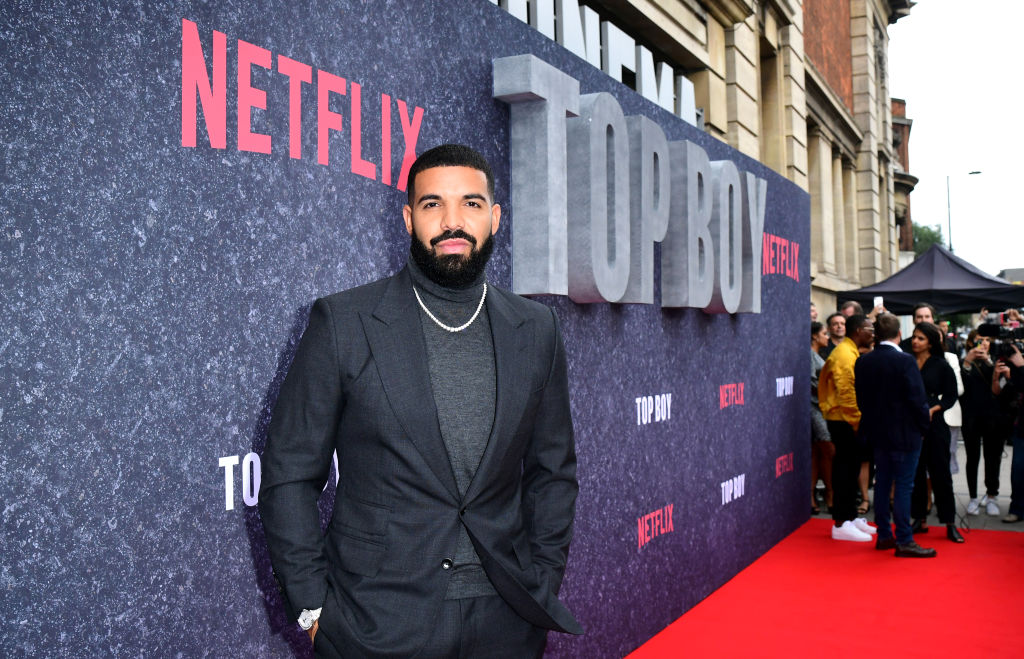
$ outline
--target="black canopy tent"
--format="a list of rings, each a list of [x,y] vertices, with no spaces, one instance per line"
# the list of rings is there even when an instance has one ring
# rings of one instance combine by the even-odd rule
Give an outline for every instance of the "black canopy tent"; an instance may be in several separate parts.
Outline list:
[[[891,313],[902,315],[912,314],[914,305],[919,302],[929,302],[940,314],[965,313],[977,313],[983,306],[994,312],[1024,305],[1024,287],[1011,284],[1005,280],[988,274],[936,244],[905,268],[884,280],[863,288],[838,293],[839,303],[854,299],[866,310],[871,309],[875,296],[881,296],[885,307]]]

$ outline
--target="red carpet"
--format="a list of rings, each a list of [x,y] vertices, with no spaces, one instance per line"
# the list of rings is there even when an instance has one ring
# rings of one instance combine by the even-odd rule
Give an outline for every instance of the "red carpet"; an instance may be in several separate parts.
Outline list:
[[[950,657],[967,658],[1024,657],[1024,532],[972,530],[962,546],[946,540],[943,527],[932,527],[930,534],[917,536],[920,545],[937,548],[938,556],[932,559],[896,559],[890,552],[875,551],[873,543],[832,542],[829,533],[830,519],[812,519],[644,645],[629,655],[629,659],[659,659],[663,657],[819,657],[830,659],[849,657]]]

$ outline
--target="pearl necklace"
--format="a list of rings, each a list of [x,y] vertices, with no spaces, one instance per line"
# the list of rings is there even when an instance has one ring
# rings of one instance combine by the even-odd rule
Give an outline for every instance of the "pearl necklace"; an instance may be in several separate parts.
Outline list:
[[[487,293],[487,285],[485,281],[483,285],[483,292],[475,312],[469,320],[461,326],[455,327],[449,326],[443,323],[431,313],[422,300],[418,291],[415,286],[413,287],[414,293],[419,304],[425,313],[429,316],[431,320],[443,329],[449,332],[459,332],[467,328],[476,320],[482,309]]]

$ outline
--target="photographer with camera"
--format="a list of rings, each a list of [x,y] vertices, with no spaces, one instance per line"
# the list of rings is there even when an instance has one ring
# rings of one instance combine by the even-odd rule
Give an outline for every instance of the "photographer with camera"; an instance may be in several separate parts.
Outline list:
[[[1012,329],[1014,341],[1004,341],[998,354],[993,373],[992,392],[999,396],[1011,389],[1019,396],[1019,392],[1024,391],[1024,360],[1018,345],[1020,337],[1019,333],[1024,332],[1021,328]],[[1024,407],[1018,405],[1018,416],[1016,430],[1013,434],[1013,453],[1011,465],[1011,501],[1008,514],[1002,519],[1003,523],[1014,523],[1024,520]]]
[[[1012,437],[1015,448],[1011,465],[1011,486],[1016,485],[1013,489],[1009,514],[1002,521],[1009,523],[1024,520],[1024,446],[1017,448],[1024,430],[1020,423],[1024,414],[1020,399],[1021,393],[1024,389],[1024,359],[1021,355],[1024,328],[1012,328],[990,323],[979,325],[978,335],[991,338],[990,352],[993,359],[993,367],[990,383],[990,390],[996,401],[996,438],[1000,443],[1000,451],[1003,444]],[[1014,421],[1019,425],[1014,433]]]
[[[967,339],[967,348],[961,368],[964,391],[962,401],[962,431],[966,456],[966,478],[970,498],[967,508],[968,515],[978,515],[983,506],[989,515],[998,516],[1000,511],[997,501],[999,490],[1000,464],[1004,445],[1009,436],[1012,418],[998,408],[997,399],[992,390],[992,378],[994,366],[990,353],[991,337],[980,335],[978,330],[972,330]],[[983,448],[985,464],[984,477],[985,494],[980,502],[978,496],[978,474]]]

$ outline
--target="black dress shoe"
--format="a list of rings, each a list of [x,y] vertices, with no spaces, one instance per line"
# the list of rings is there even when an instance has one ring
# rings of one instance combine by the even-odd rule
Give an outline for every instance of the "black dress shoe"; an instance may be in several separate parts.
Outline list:
[[[897,557],[930,558],[935,557],[937,553],[935,549],[931,548],[924,548],[912,541],[909,544],[896,546],[895,555]]]
[[[895,538],[877,538],[875,548],[877,550],[888,550],[893,549],[897,546]]]
[[[951,541],[955,543],[963,543],[966,541],[963,537],[959,532],[954,524],[947,524],[947,538]]]
[[[912,529],[912,533],[917,534],[928,533],[928,528],[925,524],[923,517],[922,519],[913,520]]]

